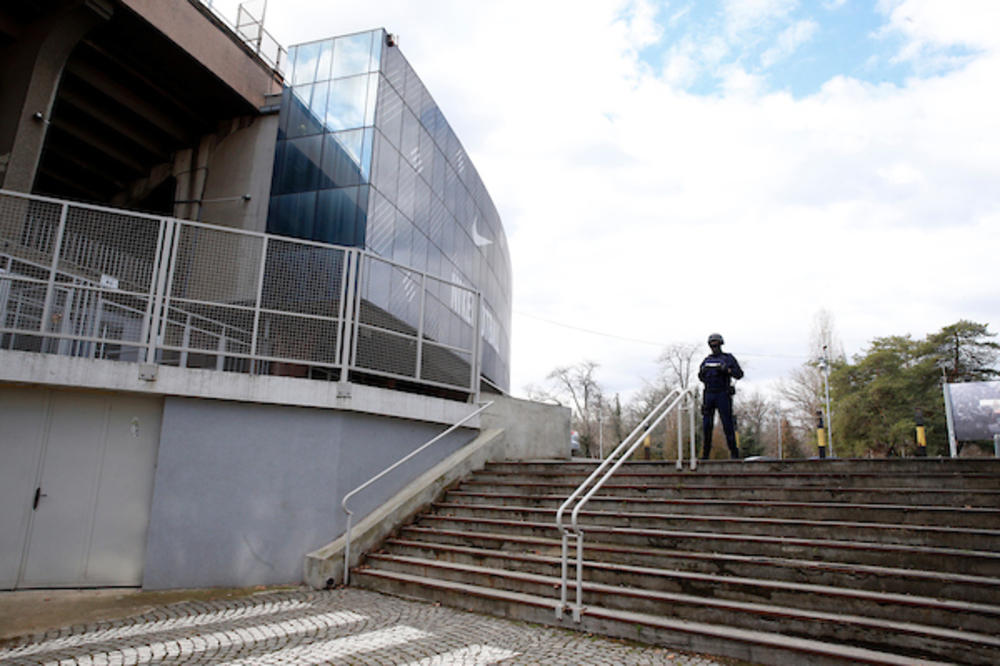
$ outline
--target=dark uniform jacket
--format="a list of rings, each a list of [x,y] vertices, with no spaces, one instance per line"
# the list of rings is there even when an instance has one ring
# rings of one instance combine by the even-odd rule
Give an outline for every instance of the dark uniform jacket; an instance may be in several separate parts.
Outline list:
[[[745,375],[733,355],[719,351],[719,353],[712,353],[703,360],[699,369],[698,378],[704,383],[706,392],[713,392],[728,393],[730,386],[730,378],[740,379]]]

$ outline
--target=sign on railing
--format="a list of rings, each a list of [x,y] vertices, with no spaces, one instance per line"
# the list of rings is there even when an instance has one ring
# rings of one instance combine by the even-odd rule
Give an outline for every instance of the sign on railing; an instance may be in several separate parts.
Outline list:
[[[465,285],[435,277],[362,250],[22,194],[0,191],[0,348],[238,372],[345,380],[353,373],[473,393],[478,385],[482,306],[479,293]]]

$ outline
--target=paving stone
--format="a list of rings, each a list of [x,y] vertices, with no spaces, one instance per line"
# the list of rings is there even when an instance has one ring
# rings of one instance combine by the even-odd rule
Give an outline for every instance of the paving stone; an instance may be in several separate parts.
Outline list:
[[[502,619],[350,588],[327,591],[297,590],[267,593],[239,599],[174,604],[120,620],[47,632],[0,647],[0,664],[57,664],[61,666],[82,666],[86,664],[281,664],[332,663],[349,665],[478,666],[487,664],[707,666],[733,662],[565,630]]]

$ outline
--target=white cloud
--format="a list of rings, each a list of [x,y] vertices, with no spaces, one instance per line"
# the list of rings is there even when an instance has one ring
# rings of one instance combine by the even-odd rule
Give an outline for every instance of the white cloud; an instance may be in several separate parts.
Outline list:
[[[737,34],[754,29],[785,17],[798,5],[797,0],[725,0],[724,5],[727,27],[730,34]]]
[[[761,57],[761,63],[765,68],[769,67],[793,54],[800,46],[811,40],[819,28],[819,24],[811,19],[798,21],[781,32],[775,45],[764,52]]]
[[[889,18],[882,35],[896,34],[903,37],[905,43],[894,59],[898,62],[909,62],[929,70],[958,66],[965,63],[968,58],[951,54],[948,49],[952,47],[961,47],[975,51],[999,52],[1000,48],[1000,4],[994,0],[960,0],[948,3],[931,0],[880,0],[879,9]]]

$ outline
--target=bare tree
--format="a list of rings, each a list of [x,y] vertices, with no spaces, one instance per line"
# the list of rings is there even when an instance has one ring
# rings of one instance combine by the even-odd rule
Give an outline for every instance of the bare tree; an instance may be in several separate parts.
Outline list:
[[[552,386],[551,395],[563,404],[559,397],[563,398],[572,409],[574,429],[579,432],[582,453],[588,456],[596,452],[599,422],[604,404],[603,392],[595,377],[598,364],[592,361],[584,361],[575,365],[556,368],[546,376]]]
[[[794,437],[807,442],[815,426],[815,414],[824,403],[824,375],[821,369],[820,359],[825,359],[833,365],[843,364],[846,360],[842,343],[836,333],[833,315],[824,309],[815,314],[809,342],[809,360],[789,373],[789,377],[779,383],[778,391],[790,408],[787,413],[787,419],[795,430]]]
[[[664,377],[668,386],[684,389],[690,387],[694,374],[695,358],[700,346],[692,343],[674,343],[665,348],[658,359]]]

